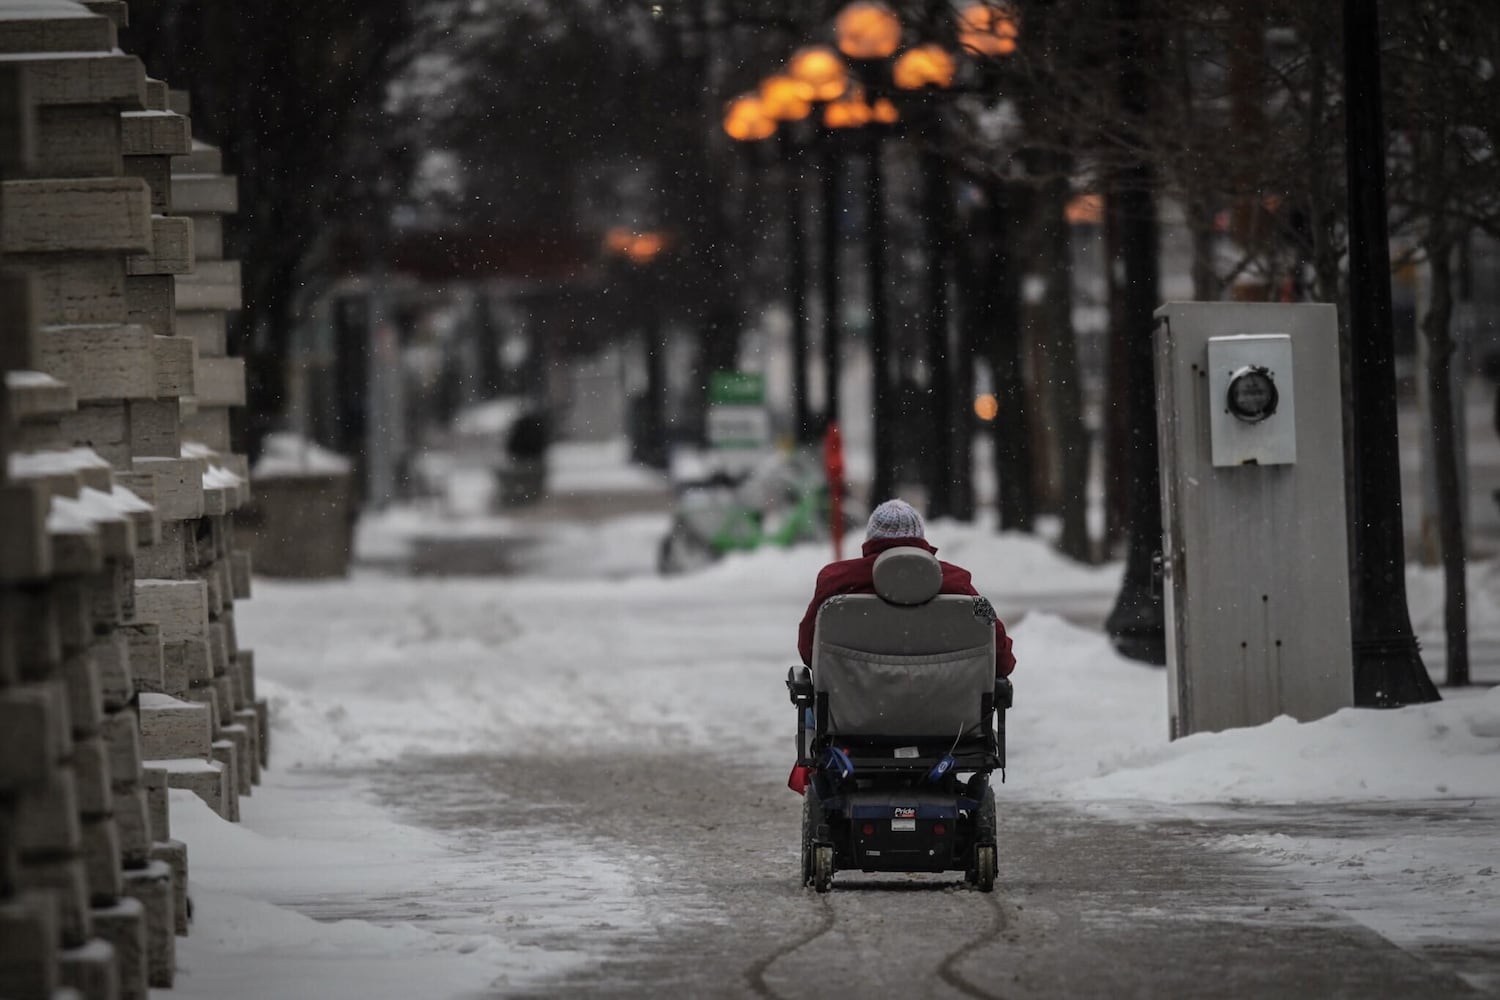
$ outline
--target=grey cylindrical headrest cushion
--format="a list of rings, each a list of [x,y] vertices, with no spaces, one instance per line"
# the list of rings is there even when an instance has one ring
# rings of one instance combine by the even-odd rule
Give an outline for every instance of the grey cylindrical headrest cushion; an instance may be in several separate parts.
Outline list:
[[[942,582],[942,570],[939,562],[933,554],[921,548],[904,546],[887,550],[876,559],[873,568],[874,585],[878,595],[890,603],[901,605],[921,605],[939,594]]]

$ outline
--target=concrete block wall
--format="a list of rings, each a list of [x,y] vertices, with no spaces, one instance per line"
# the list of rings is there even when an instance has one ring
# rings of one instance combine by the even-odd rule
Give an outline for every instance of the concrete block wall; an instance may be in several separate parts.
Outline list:
[[[245,461],[230,452],[228,408],[244,403],[243,370],[224,351],[224,314],[237,306],[238,271],[223,262],[217,224],[226,185],[208,148],[194,143],[183,103],[116,44],[128,8],[117,0],[32,0],[0,9],[0,433],[0,997],[140,997],[174,982],[176,935],[188,933],[188,846],[171,838],[168,789],[190,789],[228,820],[257,783],[267,752],[265,705],[255,697],[252,653],[237,648],[233,601],[248,595],[249,563],[236,544],[233,514],[249,497]],[[218,202],[206,201],[191,179],[182,198],[173,197],[180,161],[184,175],[218,183]],[[200,266],[194,244],[201,229],[209,256]]]

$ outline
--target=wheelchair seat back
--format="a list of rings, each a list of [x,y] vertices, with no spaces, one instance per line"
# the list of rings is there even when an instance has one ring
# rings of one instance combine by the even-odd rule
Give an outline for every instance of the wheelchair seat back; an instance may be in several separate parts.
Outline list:
[[[829,599],[820,608],[816,619],[812,675],[815,691],[827,695],[826,734],[952,743],[962,736],[976,736],[983,724],[985,697],[994,691],[995,617],[986,600],[963,595],[939,595],[941,568],[936,558],[922,548],[889,549],[876,560],[874,571],[876,594],[842,595]]]

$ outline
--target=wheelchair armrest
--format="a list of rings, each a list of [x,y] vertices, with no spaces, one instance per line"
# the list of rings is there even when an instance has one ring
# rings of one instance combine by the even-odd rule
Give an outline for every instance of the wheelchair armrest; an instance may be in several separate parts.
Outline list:
[[[791,703],[800,708],[812,707],[813,702],[814,690],[809,667],[789,667],[785,681]]]
[[[1009,678],[997,678],[995,682],[994,693],[996,709],[1003,711],[1011,708],[1013,704],[1013,685]]]

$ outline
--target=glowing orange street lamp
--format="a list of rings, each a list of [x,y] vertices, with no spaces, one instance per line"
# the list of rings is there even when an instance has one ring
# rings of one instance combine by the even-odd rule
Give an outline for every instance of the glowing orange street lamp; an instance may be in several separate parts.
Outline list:
[[[843,8],[837,16],[835,26],[838,49],[850,59],[866,60],[883,59],[893,54],[899,46],[902,32],[900,20],[890,8],[872,0],[858,0]]]
[[[819,102],[833,101],[844,95],[849,88],[848,71],[843,61],[835,50],[826,45],[815,45],[798,49],[788,61],[786,75],[805,84],[812,89],[812,100]]]
[[[897,87],[904,90],[919,90],[925,87],[944,89],[952,86],[956,71],[956,63],[952,55],[939,44],[929,43],[910,48],[898,58],[892,69],[892,80]]]
[[[964,8],[958,13],[957,21],[959,45],[975,55],[989,57],[1010,55],[1016,51],[1019,30],[1016,16],[1008,4],[997,4],[989,2],[979,2]]]
[[[767,138],[774,134],[777,126],[776,119],[768,114],[760,98],[754,94],[745,94],[731,101],[726,109],[722,124],[725,132],[732,138],[741,141],[754,141]]]
[[[777,74],[764,79],[759,86],[760,105],[764,113],[776,121],[796,121],[805,118],[811,111],[814,92],[812,85],[786,74]]]

